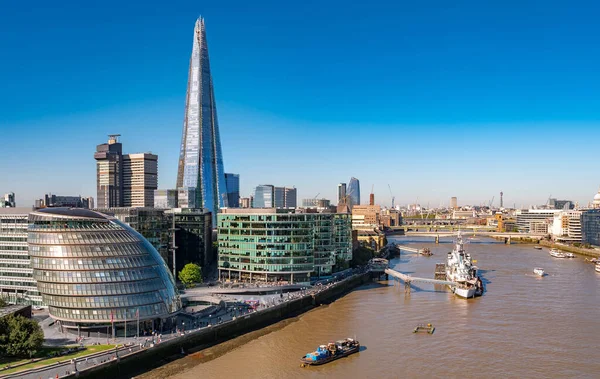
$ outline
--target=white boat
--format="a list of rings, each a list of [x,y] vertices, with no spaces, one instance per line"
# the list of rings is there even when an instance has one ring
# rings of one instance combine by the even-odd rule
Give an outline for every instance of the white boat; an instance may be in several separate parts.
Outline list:
[[[537,275],[541,277],[543,277],[545,274],[544,270],[542,269],[544,268],[534,268],[533,272]]]
[[[565,258],[575,258],[575,255],[573,253],[567,252],[568,253],[564,253]]]
[[[448,253],[446,268],[446,279],[457,284],[449,286],[454,294],[463,298],[471,298],[483,294],[483,285],[481,280],[477,275],[477,267],[474,266],[470,254],[465,252],[461,233],[459,232],[455,246],[452,252]]]
[[[542,247],[540,246],[534,246],[534,249],[538,250],[542,250]]]
[[[556,249],[551,249],[549,253],[552,257],[559,258],[564,258],[566,257],[565,254]]]
[[[596,263],[595,266],[595,271],[600,272],[600,263]]]

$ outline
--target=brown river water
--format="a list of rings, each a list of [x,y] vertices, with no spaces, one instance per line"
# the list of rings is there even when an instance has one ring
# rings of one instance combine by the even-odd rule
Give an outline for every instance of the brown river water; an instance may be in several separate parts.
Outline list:
[[[454,297],[445,287],[421,284],[406,295],[402,285],[394,285],[393,281],[382,281],[360,287],[333,303],[304,314],[283,328],[253,340],[211,361],[200,364],[172,377],[179,379],[214,378],[517,378],[600,378],[600,274],[580,256],[575,259],[558,259],[550,257],[547,249],[538,252],[529,245],[506,245],[487,239],[469,239],[466,248],[476,261],[487,289],[483,297],[467,300]],[[392,240],[415,247],[430,247],[435,255],[428,257],[406,254],[390,263],[396,270],[416,276],[433,277],[435,262],[444,262],[446,254],[452,247],[450,239],[436,245],[416,237],[403,237]],[[299,358],[322,343],[355,336],[364,347],[361,352],[322,366],[301,368]],[[434,335],[412,333],[418,323],[432,323],[436,328]],[[548,275],[542,279],[531,273],[534,267],[543,267]]]

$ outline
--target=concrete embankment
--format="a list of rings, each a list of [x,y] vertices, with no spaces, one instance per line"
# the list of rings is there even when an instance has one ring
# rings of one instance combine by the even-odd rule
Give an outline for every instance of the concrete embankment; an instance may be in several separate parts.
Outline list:
[[[259,336],[281,328],[287,324],[278,325],[262,330],[263,328],[281,321],[294,322],[289,319],[320,305],[331,302],[358,286],[370,281],[371,276],[370,272],[356,275],[337,283],[333,284],[317,293],[288,301],[238,318],[221,324],[191,332],[185,336],[163,342],[157,346],[127,355],[116,360],[78,372],[81,378],[126,378],[146,372],[183,357],[182,350],[187,353],[194,352],[200,352],[190,356],[197,362],[188,359],[184,360],[180,366],[176,364],[168,368],[168,376],[185,369],[194,363],[199,364],[209,359],[213,359]],[[222,346],[214,346],[229,340],[230,342]],[[200,351],[213,346],[215,347],[207,351]],[[256,333],[248,335],[251,331]]]
[[[558,244],[554,243],[550,241],[542,240],[539,244],[546,247],[550,248],[554,248],[586,256],[600,258],[600,253],[598,250],[594,249],[577,248],[577,247]]]

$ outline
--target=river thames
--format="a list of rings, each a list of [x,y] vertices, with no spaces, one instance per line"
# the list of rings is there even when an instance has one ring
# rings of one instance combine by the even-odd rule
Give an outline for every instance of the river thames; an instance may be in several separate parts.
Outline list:
[[[216,359],[198,365],[172,377],[177,379],[216,378],[431,378],[453,377],[460,378],[548,377],[589,378],[600,376],[600,274],[580,256],[575,259],[558,259],[550,257],[547,249],[538,252],[529,245],[505,245],[489,239],[467,239],[466,249],[476,260],[486,287],[485,296],[468,300],[456,298],[444,287],[418,283],[410,294],[405,294],[404,285],[394,285],[393,281],[382,281],[360,287],[330,305],[321,307],[300,316],[297,321],[243,345]],[[430,258],[407,253],[389,264],[400,272],[422,277],[433,277],[435,264],[444,262],[446,255],[453,247],[449,238],[437,245],[419,237],[400,237],[389,240],[415,247],[430,247],[435,254]],[[365,348],[359,353],[323,366],[301,368],[299,358],[322,343],[355,336]],[[436,328],[434,335],[412,333],[418,323],[432,323]],[[533,267],[543,267],[548,275],[540,279],[532,273]]]

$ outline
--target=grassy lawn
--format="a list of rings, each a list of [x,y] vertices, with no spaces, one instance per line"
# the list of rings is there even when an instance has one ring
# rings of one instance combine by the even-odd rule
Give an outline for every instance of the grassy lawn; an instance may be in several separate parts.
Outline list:
[[[95,353],[113,349],[114,351],[115,345],[91,345],[86,347],[86,349],[70,354],[52,358],[50,358],[5,370],[0,370],[0,375],[3,375],[29,369],[43,366],[59,362],[69,361],[72,359]],[[41,351],[36,354],[36,358],[40,358],[45,357],[54,352],[59,352],[67,349],[69,347],[42,347]],[[8,359],[4,358],[0,360],[0,368],[5,367],[9,364],[12,366],[22,363],[31,361],[28,359],[10,360]]]

